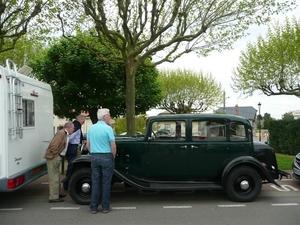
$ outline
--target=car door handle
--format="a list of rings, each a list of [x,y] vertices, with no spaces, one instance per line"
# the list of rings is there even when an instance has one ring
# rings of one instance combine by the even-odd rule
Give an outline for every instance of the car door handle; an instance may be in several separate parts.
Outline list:
[[[187,149],[187,145],[183,145],[185,146],[181,146],[181,149]]]
[[[198,149],[198,147],[197,146],[191,145],[191,148],[194,149]]]

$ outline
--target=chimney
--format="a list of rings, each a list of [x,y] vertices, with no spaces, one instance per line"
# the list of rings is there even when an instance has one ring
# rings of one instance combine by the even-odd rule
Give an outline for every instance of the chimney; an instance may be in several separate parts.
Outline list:
[[[235,115],[239,115],[239,109],[237,103],[235,106]]]

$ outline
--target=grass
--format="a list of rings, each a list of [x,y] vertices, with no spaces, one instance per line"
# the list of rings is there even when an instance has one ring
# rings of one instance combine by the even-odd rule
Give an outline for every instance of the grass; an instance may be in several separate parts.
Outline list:
[[[276,153],[276,155],[278,167],[279,170],[291,170],[292,168],[292,164],[295,156],[282,154]]]

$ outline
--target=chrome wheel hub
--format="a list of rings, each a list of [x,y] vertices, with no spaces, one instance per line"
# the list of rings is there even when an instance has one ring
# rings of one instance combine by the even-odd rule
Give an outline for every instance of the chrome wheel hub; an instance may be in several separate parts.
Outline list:
[[[244,180],[240,182],[240,186],[241,190],[248,190],[250,185],[249,186],[249,182],[246,180]]]
[[[82,190],[82,192],[87,193],[89,193],[91,189],[90,185],[88,184],[90,183],[83,183],[81,188]]]

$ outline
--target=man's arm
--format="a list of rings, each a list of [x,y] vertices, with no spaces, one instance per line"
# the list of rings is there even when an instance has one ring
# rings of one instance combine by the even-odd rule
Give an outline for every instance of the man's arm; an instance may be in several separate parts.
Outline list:
[[[111,150],[114,157],[115,159],[116,155],[116,145],[115,141],[110,142],[111,144]]]
[[[89,152],[91,153],[90,148],[90,141],[88,139],[86,142],[86,146]]]

